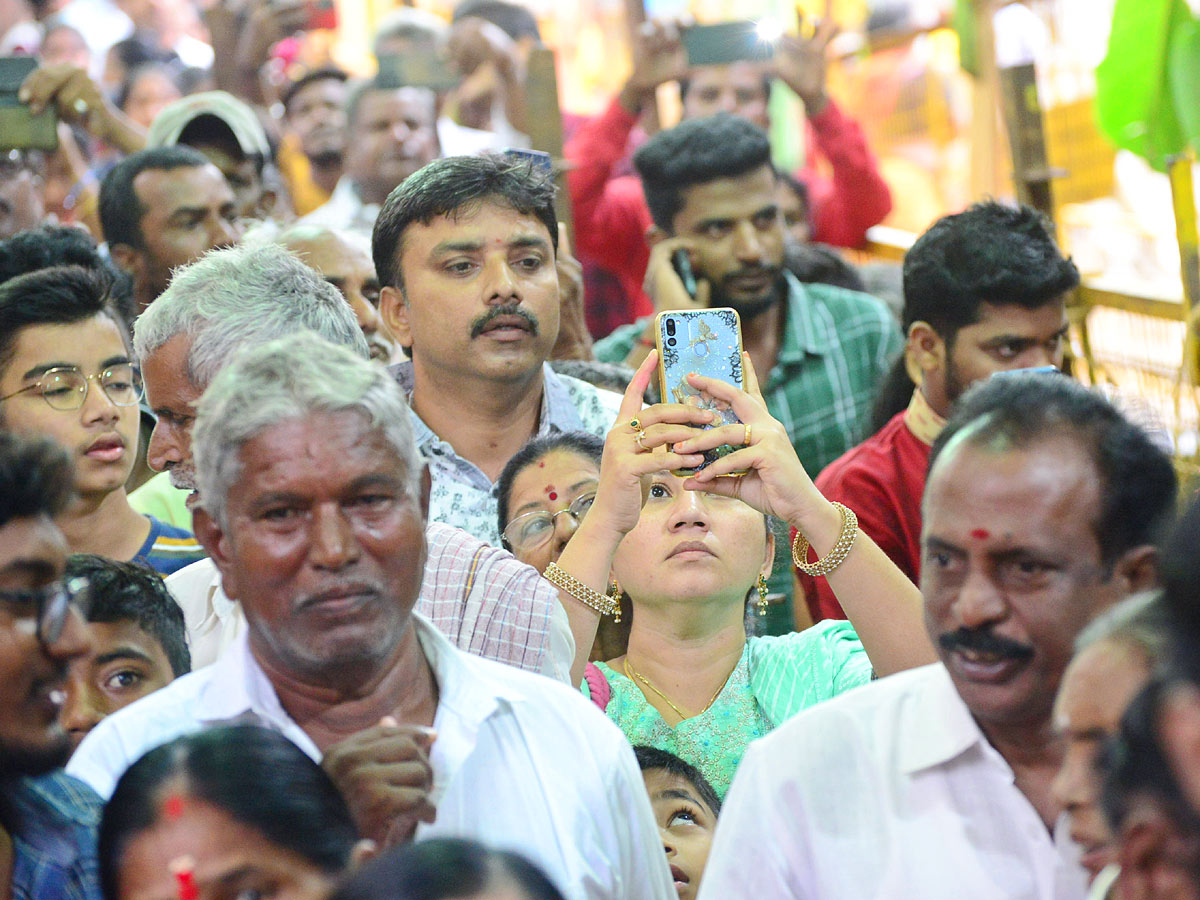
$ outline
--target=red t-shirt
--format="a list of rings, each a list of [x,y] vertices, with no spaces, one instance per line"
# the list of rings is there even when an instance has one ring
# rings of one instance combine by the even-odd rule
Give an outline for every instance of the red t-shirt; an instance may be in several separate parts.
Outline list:
[[[841,502],[856,513],[860,527],[914,583],[918,583],[920,567],[921,500],[925,484],[931,446],[915,436],[906,423],[909,412],[905,410],[895,416],[876,434],[829,464],[816,479],[816,485],[829,500]],[[814,578],[800,573],[799,577],[814,622],[829,618],[845,620],[846,616],[824,577]]]

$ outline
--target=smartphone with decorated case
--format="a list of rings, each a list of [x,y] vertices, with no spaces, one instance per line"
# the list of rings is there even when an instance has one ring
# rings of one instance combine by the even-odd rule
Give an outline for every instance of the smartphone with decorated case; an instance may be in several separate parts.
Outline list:
[[[733,308],[711,308],[700,310],[678,310],[659,313],[656,319],[656,343],[659,356],[658,372],[662,402],[681,403],[715,411],[721,416],[719,421],[710,426],[741,423],[729,404],[701,392],[688,383],[687,375],[692,372],[743,388],[742,344],[739,314]],[[728,445],[723,445],[706,452],[704,461],[696,468],[679,470],[674,473],[681,476],[690,475],[739,448]]]

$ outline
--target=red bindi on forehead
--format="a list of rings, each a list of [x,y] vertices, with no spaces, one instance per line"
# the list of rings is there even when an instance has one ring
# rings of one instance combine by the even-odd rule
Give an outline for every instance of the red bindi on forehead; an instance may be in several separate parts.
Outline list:
[[[977,540],[987,540],[990,536],[990,532],[983,528],[975,528],[970,533],[971,537]]]
[[[550,485],[545,488],[545,492],[548,496],[549,500],[553,501],[557,499],[557,495],[555,486]]]

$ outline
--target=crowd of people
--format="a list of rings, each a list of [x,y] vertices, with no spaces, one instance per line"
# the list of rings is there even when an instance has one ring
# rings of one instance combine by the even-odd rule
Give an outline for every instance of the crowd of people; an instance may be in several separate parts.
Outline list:
[[[598,117],[563,116],[566,164],[545,167],[527,153],[526,55],[540,40],[534,16],[509,0],[462,0],[451,23],[408,8],[389,14],[372,41],[381,74],[369,80],[295,62],[307,5],[253,2],[239,10],[105,0],[0,0],[0,48],[40,60],[19,89],[22,104],[57,114],[59,150],[7,150],[0,167],[0,894],[23,900],[197,900],[203,898],[588,900],[917,898],[1199,900],[1200,878],[1200,503],[1182,502],[1169,446],[1127,407],[1065,374],[1068,299],[1081,277],[1038,211],[989,199],[940,219],[914,242],[883,299],[833,247],[856,247],[892,204],[860,129],[825,90],[831,22],[779,39],[771,61],[689,66],[679,21],[649,21],[637,30],[629,79]],[[737,384],[693,372],[671,392],[656,376],[668,354],[656,313],[738,312]],[[775,89],[800,97],[811,164],[789,173],[773,160],[768,100]],[[677,83],[683,120],[647,136],[641,117],[664,84]],[[405,82],[395,61],[435,51],[445,78]],[[556,210],[557,173],[575,215],[568,228]]]

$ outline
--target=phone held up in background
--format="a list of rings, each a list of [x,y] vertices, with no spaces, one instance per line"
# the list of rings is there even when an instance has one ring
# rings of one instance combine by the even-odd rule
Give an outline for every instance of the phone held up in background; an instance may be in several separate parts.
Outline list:
[[[57,116],[52,104],[36,116],[31,113],[28,105],[17,100],[19,88],[29,74],[37,68],[38,63],[36,58],[25,56],[0,57],[0,150],[31,150],[54,151],[57,147]]]
[[[531,149],[507,148],[502,151],[504,155],[511,158],[515,161],[527,161],[536,170],[540,170],[547,174],[551,174],[553,170],[552,157],[546,152]]]
[[[659,356],[658,371],[662,401],[680,403],[714,411],[720,415],[720,421],[711,426],[741,423],[728,404],[699,391],[688,383],[687,375],[692,372],[743,388],[742,341],[739,315],[733,308],[712,308],[700,310],[678,310],[659,313],[656,319],[655,337]],[[675,474],[685,478],[738,448],[728,445],[723,445],[706,452],[704,461],[697,468],[677,470]]]
[[[375,81],[376,86],[385,89],[395,89],[405,87],[422,87],[438,92],[448,91],[458,86],[463,79],[453,68],[447,56],[436,47],[414,47],[402,54],[386,54],[378,57],[378,69]]]
[[[689,66],[721,65],[744,61],[763,62],[770,60],[774,54],[774,45],[760,34],[757,23],[751,21],[732,21],[715,24],[691,26],[682,31],[681,37]]]
[[[672,265],[680,279],[687,294],[694,300],[697,293],[697,283],[687,250],[681,247],[673,253],[671,259]]]

